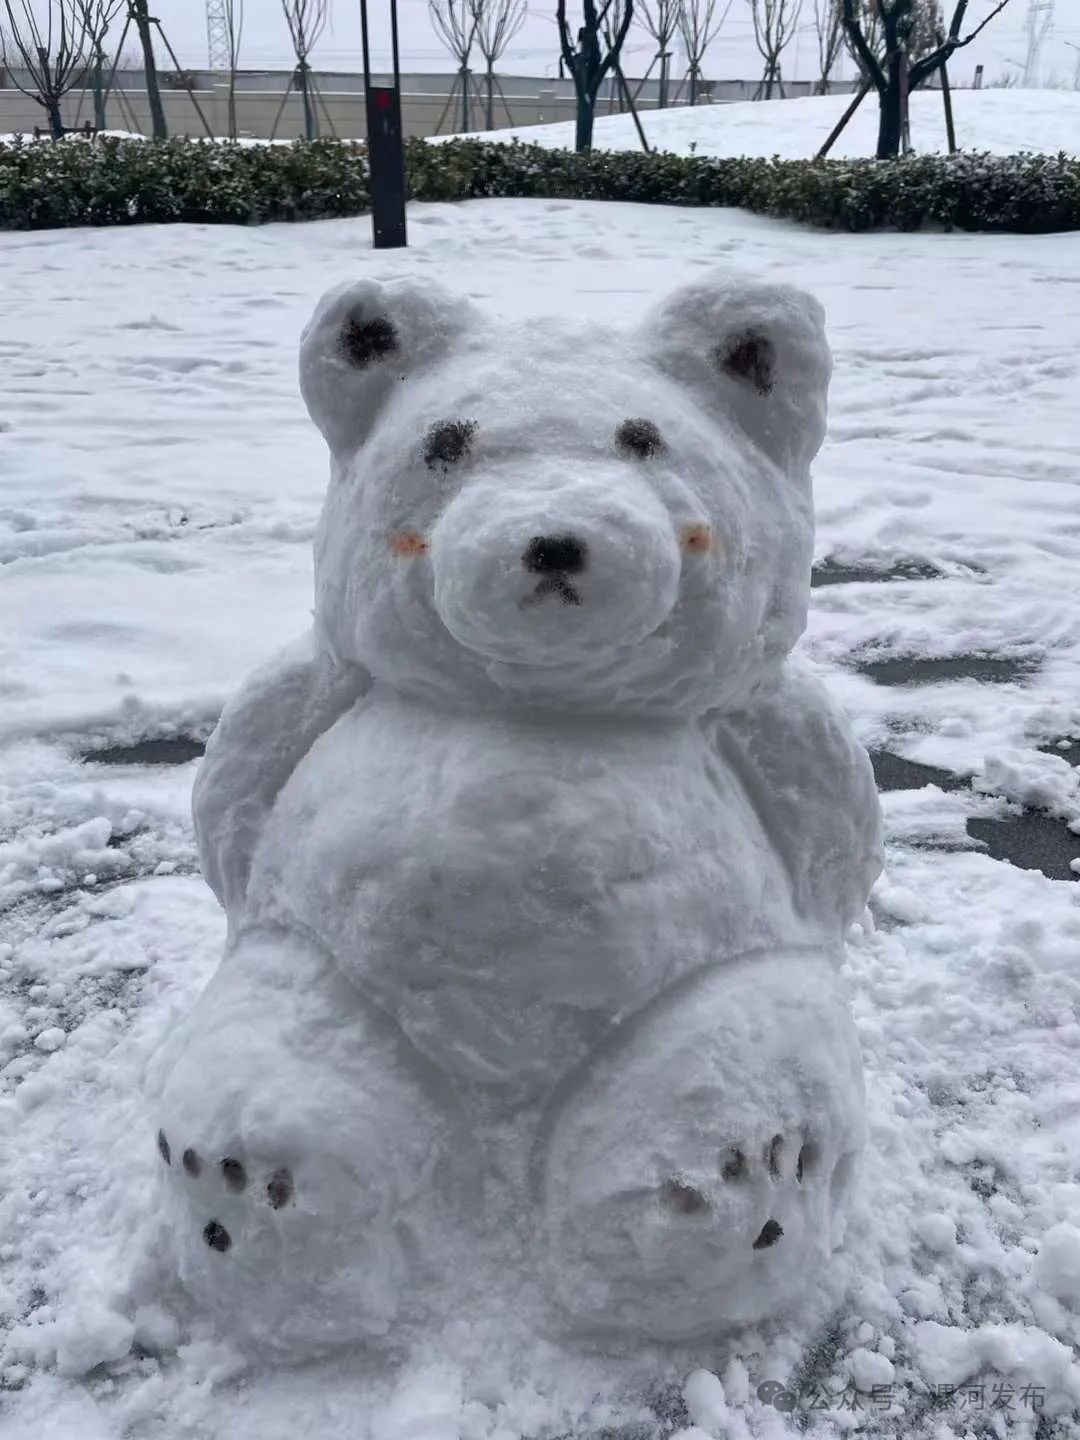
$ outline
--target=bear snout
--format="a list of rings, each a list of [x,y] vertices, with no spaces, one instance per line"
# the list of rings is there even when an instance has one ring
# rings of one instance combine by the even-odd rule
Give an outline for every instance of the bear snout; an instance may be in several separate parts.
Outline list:
[[[638,642],[663,624],[677,600],[682,569],[682,548],[673,519],[650,489],[628,485],[620,472],[617,490],[604,473],[587,485],[553,481],[549,486],[493,483],[464,490],[447,507],[432,533],[430,550],[436,611],[448,631],[461,643],[492,658],[523,664],[550,665],[585,660],[589,655],[608,656],[616,648]]]

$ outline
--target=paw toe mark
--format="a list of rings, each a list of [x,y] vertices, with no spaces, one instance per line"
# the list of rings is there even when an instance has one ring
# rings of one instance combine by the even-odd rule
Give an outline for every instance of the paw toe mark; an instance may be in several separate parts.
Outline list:
[[[184,1149],[182,1157],[182,1164],[184,1169],[187,1174],[193,1177],[197,1177],[201,1173],[202,1164],[201,1160],[197,1153],[191,1148]]]
[[[238,1192],[243,1190],[247,1182],[246,1172],[241,1162],[232,1157],[225,1157],[220,1163],[221,1172],[226,1184],[231,1191]]]
[[[802,1145],[799,1151],[796,1166],[796,1180],[802,1182],[805,1177],[811,1176],[816,1172],[820,1158],[818,1148],[814,1143],[808,1141]]]
[[[293,1196],[293,1178],[288,1168],[282,1167],[275,1171],[270,1178],[266,1187],[267,1197],[272,1208],[276,1210],[286,1205]]]
[[[163,1130],[158,1129],[157,1138],[157,1147],[160,1154],[166,1165],[171,1165],[171,1150],[166,1136]]]
[[[774,1179],[781,1178],[781,1166],[783,1157],[784,1143],[783,1136],[778,1134],[773,1136],[766,1152],[766,1160],[770,1176]]]
[[[748,1172],[748,1165],[746,1157],[743,1151],[737,1147],[733,1146],[727,1150],[722,1169],[722,1177],[726,1180],[735,1180],[745,1178]]]
[[[769,1248],[777,1243],[783,1235],[783,1229],[775,1219],[770,1218],[765,1224],[751,1247],[755,1250],[759,1250]]]
[[[212,1249],[220,1253],[227,1251],[231,1245],[231,1238],[227,1230],[217,1220],[212,1220],[204,1227],[203,1237],[207,1245]]]
[[[670,1178],[664,1184],[661,1191],[662,1199],[665,1205],[674,1212],[683,1215],[695,1215],[703,1213],[709,1209],[709,1201],[703,1193],[694,1187]]]

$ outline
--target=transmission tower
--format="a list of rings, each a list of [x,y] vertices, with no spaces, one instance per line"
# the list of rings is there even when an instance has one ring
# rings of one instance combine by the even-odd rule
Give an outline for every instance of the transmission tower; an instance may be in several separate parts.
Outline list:
[[[224,71],[230,68],[230,49],[225,0],[206,0],[206,14],[209,69],[213,71]]]
[[[1026,25],[1027,50],[1023,73],[1023,85],[1028,86],[1038,85],[1039,58],[1042,45],[1052,26],[1054,4],[1054,0],[1030,0]]]

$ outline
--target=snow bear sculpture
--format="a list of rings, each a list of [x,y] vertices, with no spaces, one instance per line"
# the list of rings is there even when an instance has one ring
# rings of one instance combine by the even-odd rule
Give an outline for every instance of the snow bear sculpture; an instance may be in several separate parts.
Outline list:
[[[790,286],[719,275],[682,288],[627,334],[557,322],[501,327],[429,283],[364,281],[330,291],[303,333],[301,392],[331,451],[331,480],[316,543],[314,626],[309,636],[258,671],[226,708],[200,769],[193,803],[203,871],[229,916],[227,951],[217,974],[163,1051],[157,1140],[170,1229],[183,1285],[248,1341],[294,1357],[403,1334],[433,1317],[512,1307],[549,1334],[686,1339],[783,1311],[837,1241],[864,1127],[861,1056],[835,969],[879,867],[879,813],[869,761],[821,686],[790,654],[806,622],[812,545],[811,461],[823,437],[830,363],[820,305]]]

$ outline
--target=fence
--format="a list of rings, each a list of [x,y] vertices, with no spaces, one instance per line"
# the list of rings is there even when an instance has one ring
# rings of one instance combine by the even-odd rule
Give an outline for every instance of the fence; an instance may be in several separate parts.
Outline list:
[[[239,76],[236,101],[239,134],[256,138],[293,138],[304,133],[303,101],[287,73]],[[577,110],[570,83],[526,77],[501,77],[494,99],[494,128],[507,130],[573,119]],[[406,136],[422,136],[461,130],[462,101],[452,90],[453,75],[403,75],[402,116]],[[228,134],[227,85],[209,72],[194,72],[191,91],[166,83],[160,91],[170,134],[203,134],[200,108],[213,134]],[[361,80],[359,76],[317,75],[315,105],[321,134],[360,139],[367,133]],[[109,128],[151,134],[151,122],[142,73],[119,72],[106,112]],[[48,127],[43,109],[13,86],[0,70],[0,133],[31,133],[36,126]],[[753,98],[758,81],[725,80],[702,83],[704,103],[726,103]],[[75,90],[66,95],[62,110],[66,125],[75,129],[94,117],[90,90]],[[483,80],[473,76],[470,106],[472,129],[484,129]],[[628,80],[632,94],[641,87],[636,103],[642,111],[656,108],[657,83]],[[617,89],[610,82],[598,100],[597,115],[619,109]],[[807,95],[817,87],[813,81],[785,83],[788,96]],[[831,88],[848,91],[852,85],[843,82]]]

